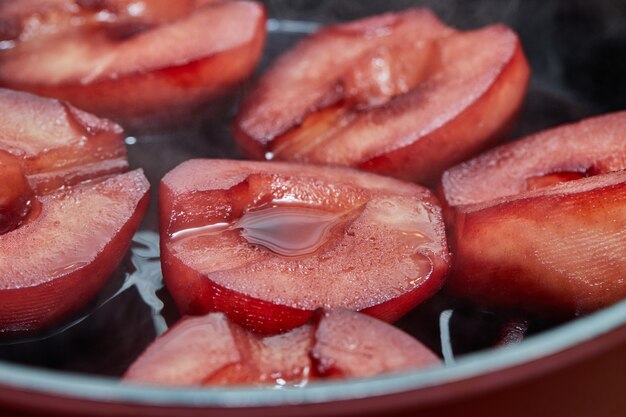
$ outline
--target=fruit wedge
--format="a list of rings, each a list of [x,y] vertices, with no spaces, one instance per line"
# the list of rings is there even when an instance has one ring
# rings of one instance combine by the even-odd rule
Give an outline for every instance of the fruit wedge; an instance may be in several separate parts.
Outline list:
[[[589,312],[608,305],[626,297],[624,274],[626,268],[626,195],[626,111],[593,118],[542,132],[495,149],[449,170],[443,176],[441,188],[448,217],[453,225],[451,243],[455,260],[449,285],[452,290],[484,304],[545,314],[564,315]]]
[[[315,343],[310,352],[317,373],[325,377],[336,377],[351,378],[372,376],[387,372],[408,370],[440,364],[441,360],[431,351],[412,337],[400,330],[376,319],[354,312],[342,309],[338,309],[329,312],[325,312],[318,324],[315,334]]]
[[[408,335],[390,325],[365,315],[341,309],[323,313],[313,321],[283,334],[263,337],[250,332],[233,323],[223,313],[212,313],[205,316],[185,318],[151,344],[131,366],[123,377],[125,382],[149,384],[188,386],[199,385],[232,385],[237,384],[291,386],[301,386],[312,380],[324,378],[336,378],[363,377],[435,365],[441,362],[439,358],[419,342]]]
[[[66,186],[70,186],[87,179],[124,172],[128,167],[123,131],[119,126],[105,119],[101,119],[80,110],[64,102],[4,89],[0,89],[0,149],[9,152],[21,160],[24,171],[36,192],[42,194]]]
[[[265,11],[261,4],[243,1],[221,2],[203,0],[170,2],[159,0],[135,2],[119,0],[91,1],[56,0],[51,2],[27,0],[18,2],[4,2],[0,5],[1,35],[7,47],[0,53],[0,85],[66,100],[80,108],[117,121],[125,126],[140,129],[177,125],[192,113],[221,98],[237,87],[252,73],[261,54],[265,37]]]
[[[349,166],[427,184],[435,183],[445,169],[470,157],[493,144],[507,132],[523,101],[529,76],[529,69],[516,33],[500,24],[473,31],[461,32],[446,26],[430,10],[410,9],[399,13],[391,13],[326,28],[302,41],[276,61],[244,100],[234,125],[234,133],[241,148],[251,157],[322,164]]]
[[[124,173],[127,165],[121,127],[83,112],[64,102],[0,89],[0,217],[0,333],[11,334],[48,328],[62,321],[89,302],[110,276],[126,252],[147,208],[149,184],[140,170]]]
[[[0,235],[14,229],[19,226],[28,214],[33,195],[32,191],[19,160],[14,156],[5,151],[0,151]]]
[[[0,332],[18,332],[46,328],[59,322],[88,303],[111,275],[126,252],[147,207],[147,193],[149,186],[142,172],[137,170],[115,176],[100,182],[84,184],[37,198],[42,207],[39,215],[29,223],[0,236]]]
[[[268,333],[292,329],[305,323],[316,309],[343,307],[364,312],[387,321],[395,320],[439,289],[448,267],[448,254],[440,208],[429,190],[409,183],[344,168],[328,168],[293,164],[216,160],[193,160],[182,164],[166,175],[162,181],[159,192],[162,263],[165,283],[182,313],[198,315],[213,311],[225,312],[232,320],[257,332]]]

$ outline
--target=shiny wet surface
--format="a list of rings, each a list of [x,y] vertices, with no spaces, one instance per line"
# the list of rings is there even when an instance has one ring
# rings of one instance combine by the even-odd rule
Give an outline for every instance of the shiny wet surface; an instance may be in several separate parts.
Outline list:
[[[0,340],[0,360],[57,370],[100,375],[121,375],[138,354],[161,332],[179,316],[166,290],[162,288],[158,250],[157,190],[159,182],[165,173],[184,161],[193,158],[242,158],[231,137],[230,125],[239,95],[232,106],[181,130],[162,133],[130,133],[126,140],[131,168],[143,167],[152,186],[150,209],[130,251],[107,286],[89,307],[60,327],[41,334],[22,339]],[[443,350],[453,357],[494,346],[502,339],[502,330],[520,318],[502,315],[467,304],[442,292],[418,307],[397,323],[399,327],[415,336],[437,353],[444,356]],[[548,71],[535,75],[531,83],[529,93],[513,138],[597,113],[603,110],[552,82]],[[299,39],[303,33],[314,29],[317,24],[300,20],[294,19],[270,20],[267,46],[259,72],[263,70],[279,53]],[[539,332],[558,323],[538,320],[529,323],[527,334]],[[442,324],[448,326],[442,333]]]

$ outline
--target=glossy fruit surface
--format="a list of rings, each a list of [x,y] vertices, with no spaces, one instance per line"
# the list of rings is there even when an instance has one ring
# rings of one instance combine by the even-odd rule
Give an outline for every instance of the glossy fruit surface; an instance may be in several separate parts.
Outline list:
[[[28,1],[4,2],[0,7],[0,16],[4,32],[0,31],[9,46],[1,52],[0,82],[3,86],[67,100],[79,108],[113,119],[127,127],[150,128],[175,124],[186,116],[229,93],[252,73],[260,56],[265,37],[265,12],[260,4],[252,2],[177,1],[169,2],[158,0],[134,2],[117,0],[97,1],[56,0],[52,2]]]
[[[560,315],[589,312],[611,304],[626,296],[623,276],[626,266],[626,138],[623,134],[626,124],[626,113],[622,112],[593,118],[542,132],[493,150],[444,173],[441,188],[452,228],[452,248],[455,258],[453,275],[449,283],[452,289],[481,303],[507,308]]]
[[[147,208],[149,184],[140,170],[124,173],[127,166],[121,128],[113,123],[82,112],[68,104],[23,93],[0,90],[0,212],[0,334],[44,329],[57,324],[88,303],[111,275],[125,254]]]
[[[523,100],[530,71],[517,37],[509,28],[499,25],[467,32],[459,32],[445,25],[426,9],[410,9],[403,12],[386,14],[326,28],[302,41],[276,61],[245,99],[234,125],[235,134],[241,148],[252,157],[355,167],[422,183],[434,183],[446,168],[468,158],[489,146],[506,132]]]
[[[10,90],[0,89],[0,120],[1,126],[0,149],[10,153],[20,159],[24,171],[35,191],[42,194],[52,191],[64,186],[70,186],[87,179],[124,172],[128,167],[123,132],[120,126],[82,111],[65,102],[35,96]]]
[[[47,327],[56,323],[85,305],[104,284],[126,252],[133,234],[137,229],[147,206],[146,194],[149,187],[141,171],[132,171],[97,183],[76,186],[67,191],[62,191],[40,197],[41,213],[29,223],[0,236],[0,252],[4,255],[0,259],[0,327],[4,332],[25,331]]]
[[[619,112],[586,119],[578,122],[543,131],[507,145],[501,146],[448,170],[442,178],[442,185],[446,205],[459,206],[480,203],[575,179],[626,169],[626,140],[622,132],[626,129],[626,112]]]
[[[183,314],[202,314],[212,311],[222,311],[235,321],[259,332],[273,332],[291,329],[307,321],[315,309],[342,307],[359,310],[388,321],[394,321],[438,289],[448,268],[448,254],[440,208],[430,191],[422,187],[392,179],[343,168],[328,168],[291,164],[214,160],[193,160],[182,164],[165,176],[160,187],[161,250],[165,283]]]
[[[126,382],[150,384],[190,386],[197,385],[269,385],[293,387],[306,385],[310,381],[326,378],[364,377],[439,364],[440,359],[415,339],[390,325],[360,313],[340,309],[323,313],[312,322],[282,334],[263,337],[250,332],[233,323],[223,313],[212,313],[205,316],[185,318],[149,346],[127,371],[124,378]]]
[[[325,312],[317,327],[315,335],[315,343],[311,351],[311,356],[314,360],[317,372],[326,377],[336,377],[351,378],[373,376],[383,373],[425,367],[441,363],[440,359],[432,352],[409,335],[391,326],[386,323],[358,313],[342,309]]]
[[[19,161],[16,157],[4,151],[0,151],[0,234],[5,233],[17,227],[24,219],[28,213],[33,193]]]

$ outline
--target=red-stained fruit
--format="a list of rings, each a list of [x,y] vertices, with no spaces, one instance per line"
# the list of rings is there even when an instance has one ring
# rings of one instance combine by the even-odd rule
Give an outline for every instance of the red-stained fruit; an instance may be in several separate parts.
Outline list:
[[[432,352],[407,334],[379,320],[354,312],[342,309],[338,309],[330,312],[326,312],[318,324],[315,334],[315,343],[310,352],[317,373],[325,377],[355,378],[372,376],[386,372],[401,371],[429,366],[441,363],[440,359]]]
[[[89,302],[106,281],[126,252],[146,210],[149,184],[140,170],[122,174],[127,165],[121,130],[117,125],[82,112],[67,104],[22,93],[0,90],[0,160],[0,333],[16,333],[43,329],[57,324]]]
[[[234,125],[234,132],[240,146],[250,157],[355,167],[421,183],[435,183],[445,169],[470,157],[493,144],[507,132],[521,105],[529,76],[529,69],[517,36],[501,24],[463,33],[446,26],[428,10],[411,9],[399,13],[391,13],[326,28],[307,38],[277,60],[244,100]]]
[[[237,87],[252,73],[260,57],[265,38],[265,12],[262,5],[254,2],[197,0],[98,0],[21,0],[17,2],[3,2],[0,6],[0,39],[5,47],[0,54],[0,85],[66,100],[80,108],[117,121],[125,126],[142,129],[178,124],[190,114],[220,100]]]
[[[451,233],[451,245],[455,260],[449,288],[480,303],[506,308],[560,315],[589,312],[608,305],[626,297],[624,274],[626,270],[626,121],[626,111],[588,119],[542,132],[495,149],[451,169],[443,175],[441,189]]]
[[[9,152],[20,159],[24,171],[36,193],[43,194],[65,186],[70,186],[85,180],[126,171],[128,167],[123,132],[120,126],[105,119],[101,119],[80,110],[62,101],[52,100],[9,90],[0,89],[0,149]]]
[[[28,213],[33,193],[19,161],[16,157],[4,151],[0,150],[0,235],[14,229],[22,222]]]
[[[146,194],[149,185],[140,170],[112,177],[103,181],[77,186],[38,198],[42,212],[29,223],[0,236],[0,331],[6,332],[25,331],[48,327],[60,321],[89,302],[110,276],[128,249],[132,237],[138,227],[147,206]]]
[[[250,332],[233,323],[223,313],[212,313],[205,316],[185,318],[151,344],[126,372],[123,381],[135,383],[184,386],[245,384],[256,385],[301,386],[312,380],[324,378],[340,378],[363,377],[436,365],[442,362],[439,358],[419,342],[393,326],[359,313],[340,309],[323,313],[312,322],[282,334],[264,337]]]
[[[395,320],[439,289],[449,264],[445,234],[438,203],[428,189],[409,183],[344,168],[328,168],[293,164],[214,160],[193,160],[182,164],[164,177],[159,192],[162,263],[165,283],[182,313],[198,315],[213,311],[225,312],[234,321],[258,332],[268,333],[292,329],[305,323],[316,309],[342,307],[363,312],[388,321]]]

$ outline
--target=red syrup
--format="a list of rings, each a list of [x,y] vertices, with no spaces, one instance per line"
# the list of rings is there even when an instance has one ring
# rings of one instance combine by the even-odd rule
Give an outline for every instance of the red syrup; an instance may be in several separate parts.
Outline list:
[[[294,257],[312,254],[320,248],[327,240],[329,231],[342,217],[343,213],[332,212],[312,207],[278,204],[272,204],[264,207],[247,211],[241,218],[231,223],[219,222],[199,227],[181,230],[172,234],[173,239],[182,239],[201,236],[213,235],[234,230],[239,230],[240,235],[249,243],[269,250],[279,255],[290,257]]]

